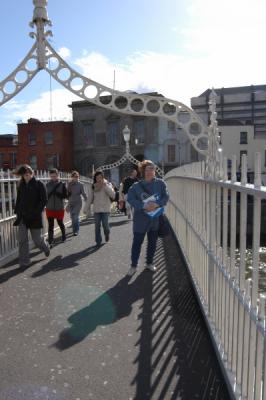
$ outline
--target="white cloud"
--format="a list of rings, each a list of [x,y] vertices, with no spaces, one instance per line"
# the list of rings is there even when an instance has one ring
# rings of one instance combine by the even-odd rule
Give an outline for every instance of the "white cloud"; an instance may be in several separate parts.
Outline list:
[[[52,102],[50,99],[50,92],[44,92],[39,95],[39,97],[32,101],[25,104],[22,102],[16,102],[13,106],[7,103],[5,106],[6,111],[10,114],[6,125],[15,126],[16,121],[21,120],[25,123],[30,117],[36,118],[40,120],[48,121],[52,119],[55,120],[72,120],[72,114],[71,109],[67,106],[73,101],[80,99],[76,96],[70,92],[69,92],[64,89],[56,89],[52,91]],[[15,121],[12,123],[9,121]]]
[[[240,86],[254,84],[264,84],[266,80],[266,53],[263,46],[263,40],[266,35],[265,17],[266,13],[266,1],[262,0],[248,0],[187,0],[188,21],[181,32],[177,27],[169,27],[177,38],[182,47],[178,53],[136,52],[128,55],[123,64],[119,64],[102,54],[84,49],[80,57],[75,60],[70,60],[70,64],[79,70],[84,75],[91,79],[111,88],[113,87],[114,71],[116,79],[115,89],[123,91],[127,90],[146,91],[158,91],[167,97],[190,105],[190,98],[198,95],[209,87],[219,87]],[[6,111],[12,114],[9,120],[25,119],[32,117],[50,120],[50,92],[45,92],[28,104],[20,103],[13,100],[6,107]],[[74,99],[74,95],[64,89],[57,89],[52,93],[53,103],[53,117],[58,119],[71,118],[71,111],[67,106]],[[58,51],[63,58],[67,58],[71,56],[69,49],[63,47]]]
[[[62,47],[58,50],[58,53],[63,59],[67,59],[71,57],[71,53],[70,49],[69,49],[66,47]]]

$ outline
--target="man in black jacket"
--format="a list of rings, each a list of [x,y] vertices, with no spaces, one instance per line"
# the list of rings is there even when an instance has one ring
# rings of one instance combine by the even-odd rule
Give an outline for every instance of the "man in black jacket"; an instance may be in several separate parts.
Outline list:
[[[33,242],[41,250],[42,250],[48,258],[50,251],[48,244],[41,234],[41,230],[43,226],[42,221],[42,213],[47,202],[47,195],[45,186],[42,182],[35,179],[32,168],[28,165],[24,164],[18,168],[16,174],[20,176],[21,178],[18,188],[15,209],[15,214],[18,216],[13,226],[18,226],[19,258],[19,263],[22,268],[27,268],[30,264],[28,230],[30,230]]]
[[[126,210],[128,216],[128,220],[132,218],[132,209],[130,205],[127,201],[127,195],[130,188],[135,182],[138,182],[137,173],[138,173],[136,169],[133,168],[131,171],[129,176],[125,179],[122,192],[124,195]]]

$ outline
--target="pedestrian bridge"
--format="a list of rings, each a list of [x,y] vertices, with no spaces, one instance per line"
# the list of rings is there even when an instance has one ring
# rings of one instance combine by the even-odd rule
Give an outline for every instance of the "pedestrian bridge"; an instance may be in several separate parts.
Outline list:
[[[130,279],[126,276],[130,263],[130,252],[132,237],[132,222],[122,215],[114,215],[110,218],[111,226],[111,240],[99,249],[94,248],[94,230],[93,219],[82,221],[79,237],[73,237],[69,230],[66,243],[58,242],[52,249],[48,260],[39,251],[33,250],[32,266],[21,273],[16,259],[0,268],[0,278],[1,308],[0,313],[1,371],[0,400],[19,399],[79,400],[96,399],[114,399],[118,400],[133,399],[213,399],[226,400],[230,398],[204,321],[179,248],[173,235],[165,239],[159,239],[155,262],[157,270],[154,274],[144,270],[144,251],[137,274]]]
[[[266,188],[261,184],[260,161],[256,155],[255,164],[255,179],[253,184],[247,183],[246,155],[242,159],[241,182],[236,180],[236,158],[232,159],[231,177],[227,175],[227,160],[215,170],[215,175],[205,177],[206,167],[204,163],[192,164],[169,172],[165,178],[171,196],[165,212],[172,227],[172,236],[159,240],[155,262],[158,270],[153,274],[140,267],[137,274],[130,279],[125,276],[129,268],[132,227],[126,217],[115,214],[111,217],[111,240],[99,249],[94,248],[94,227],[91,218],[84,219],[79,237],[68,236],[67,243],[55,245],[48,260],[33,249],[33,265],[22,273],[16,261],[16,232],[13,226],[13,199],[16,194],[16,179],[2,174],[0,181],[2,212],[0,222],[0,288],[1,300],[0,313],[1,367],[0,400],[25,399],[79,400],[92,398],[99,399],[234,399],[266,400],[265,291],[263,265],[261,258],[262,228],[263,214],[261,210],[266,194]],[[39,178],[45,181],[48,177],[43,173]],[[89,186],[90,182],[84,180],[84,184]]]

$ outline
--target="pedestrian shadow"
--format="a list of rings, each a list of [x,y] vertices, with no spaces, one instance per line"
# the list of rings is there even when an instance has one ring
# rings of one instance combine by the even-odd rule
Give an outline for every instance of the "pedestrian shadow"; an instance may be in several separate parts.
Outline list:
[[[39,262],[39,260],[34,260],[36,261],[32,261],[29,266],[24,268],[18,267],[16,268],[3,273],[3,274],[0,275],[0,284],[1,284],[7,281],[11,278],[15,277],[15,276],[20,274],[24,272],[26,270],[31,267],[35,264]]]
[[[129,223],[130,222],[128,219],[126,220],[111,222],[109,223],[110,227],[112,227],[124,225]]]
[[[79,265],[79,261],[82,259],[99,250],[96,246],[91,246],[86,249],[82,251],[75,253],[69,255],[64,257],[61,255],[59,255],[55,257],[44,265],[42,267],[40,270],[34,272],[31,276],[32,278],[36,278],[44,275],[50,272],[54,272],[62,270],[67,270],[65,269],[76,267]]]
[[[10,267],[15,266],[19,264],[19,261],[18,256],[17,258],[0,267],[0,271],[2,269],[6,269]],[[41,251],[43,250],[36,249],[35,250],[30,252],[30,257],[32,258],[44,252]],[[39,260],[37,261],[31,262],[30,266],[41,260]]]
[[[68,319],[68,321],[71,326],[63,330],[60,334],[57,342],[51,345],[61,351],[63,351],[81,342],[99,326],[104,326],[112,324],[121,319],[130,315],[133,303],[144,297],[148,290],[149,291],[152,284],[152,274],[144,271],[138,275],[134,281],[130,284],[130,277],[124,277],[113,287],[108,290],[97,298],[90,304],[86,307],[71,315]]]

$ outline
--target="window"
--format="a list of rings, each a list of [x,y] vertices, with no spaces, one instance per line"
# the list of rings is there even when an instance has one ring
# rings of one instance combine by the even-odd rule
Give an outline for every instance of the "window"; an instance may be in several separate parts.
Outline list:
[[[266,167],[266,151],[265,149],[264,154],[265,157],[264,164]]]
[[[133,128],[135,139],[135,143],[138,144],[144,144],[145,142],[145,125],[144,120],[136,120],[135,119]]]
[[[246,144],[248,143],[247,132],[240,132],[240,144]]]
[[[84,121],[83,124],[83,134],[85,142],[85,143],[87,146],[92,147],[94,146],[94,126],[93,122],[89,121]]]
[[[222,132],[219,132],[218,135],[218,141],[221,146],[222,143]]]
[[[46,160],[46,167],[48,170],[53,168],[57,168],[59,167],[58,163],[59,165],[59,158],[58,154],[55,154],[51,155],[47,155]]]
[[[4,154],[2,153],[0,153],[0,168],[3,168],[3,166]]]
[[[168,157],[168,162],[175,162],[176,160],[176,146],[174,145],[168,145],[168,154],[167,159]]]
[[[35,155],[30,155],[29,159],[29,163],[33,170],[37,170],[37,156]]]
[[[53,132],[49,131],[47,132],[45,132],[45,144],[49,145],[53,144]]]
[[[106,146],[106,132],[97,132],[95,139],[96,139],[96,146]]]
[[[175,131],[175,123],[172,121],[168,121],[167,124],[169,133],[174,133]]]
[[[108,139],[109,145],[114,146],[120,145],[119,144],[119,125],[118,121],[109,121],[108,124]]]
[[[29,132],[28,135],[28,144],[31,145],[36,145],[36,134],[33,132]]]
[[[149,127],[150,125],[149,139],[149,143],[159,144],[158,143],[158,120],[157,118],[155,119],[151,119]]]

